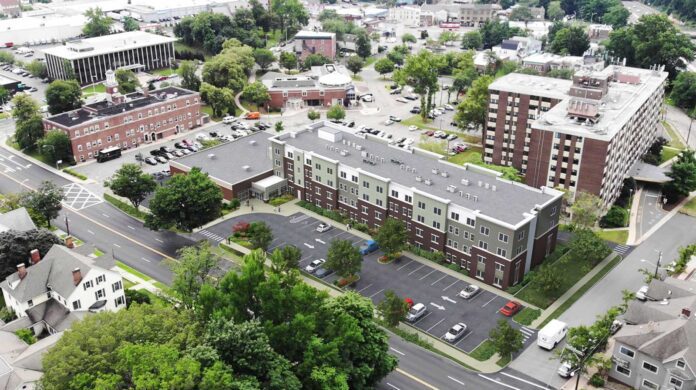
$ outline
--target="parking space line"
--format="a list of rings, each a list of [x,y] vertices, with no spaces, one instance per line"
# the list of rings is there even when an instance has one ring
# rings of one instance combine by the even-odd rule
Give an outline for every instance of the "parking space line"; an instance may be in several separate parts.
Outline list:
[[[431,286],[435,285],[437,283],[448,276],[446,273],[445,275],[444,275],[440,278],[436,280],[436,281],[431,284]]]
[[[481,306],[482,308],[487,306],[490,303],[497,298],[499,297],[496,294],[494,297],[483,305]]]
[[[340,232],[340,233],[330,237],[330,239],[336,239],[338,237],[348,233],[349,232],[343,231]]]
[[[463,386],[465,386],[465,383],[461,381],[450,376],[447,376],[449,379]]]
[[[433,313],[431,312],[427,312],[426,315],[425,315],[418,320],[412,323],[412,325],[414,325],[426,318]]]
[[[530,381],[512,375],[504,372],[500,372],[501,374],[514,379],[536,387],[541,389],[545,389],[548,387],[541,386]]]
[[[360,290],[356,291],[359,293],[360,293],[365,290],[372,286],[373,285],[372,283],[370,284],[369,285],[365,287]]]
[[[397,387],[388,382],[386,382],[386,386],[387,385],[393,389],[398,390],[399,390],[401,389]]]
[[[121,248],[120,245],[119,245],[115,243],[112,245],[118,248]]]
[[[304,258],[299,261],[299,263],[302,263],[312,258],[312,256],[308,256]]]
[[[425,331],[429,333],[431,329],[432,329],[441,323],[446,319],[444,318],[443,318],[440,320]]]
[[[460,340],[456,343],[455,342],[455,346],[460,343],[462,342],[471,335],[473,334],[473,331],[469,331],[469,333],[467,334]]]
[[[141,257],[141,259],[149,263],[152,262],[150,260],[143,257]]]
[[[372,298],[380,293],[384,291],[384,289],[382,289],[373,294],[368,297],[368,298]]]
[[[415,269],[408,274],[409,275],[411,275],[425,266],[423,263],[421,266]]]
[[[422,280],[426,278],[433,273],[437,271],[434,268],[433,270],[425,275],[418,280]]]
[[[412,260],[407,263],[397,268],[397,270],[400,270],[405,267],[409,265],[415,261],[416,260]]]
[[[461,280],[455,280],[455,282],[454,282],[448,286],[443,289],[442,291],[445,291],[459,282]]]

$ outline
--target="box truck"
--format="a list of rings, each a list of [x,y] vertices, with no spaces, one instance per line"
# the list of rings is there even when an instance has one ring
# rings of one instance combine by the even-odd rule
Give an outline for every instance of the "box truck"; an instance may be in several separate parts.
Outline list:
[[[553,349],[566,335],[568,331],[568,325],[560,320],[552,320],[538,332],[537,339],[537,344],[542,348],[549,350]]]

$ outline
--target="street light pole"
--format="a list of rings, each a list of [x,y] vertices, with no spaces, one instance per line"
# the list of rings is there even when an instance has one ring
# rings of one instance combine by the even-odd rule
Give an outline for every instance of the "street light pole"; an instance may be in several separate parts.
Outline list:
[[[662,251],[659,251],[659,254],[657,262],[655,269],[654,276],[654,278],[657,278],[658,276],[658,270],[660,266],[662,257]]]
[[[68,218],[67,211],[64,216],[64,221],[66,226],[66,230],[67,236],[70,236],[69,220]]]
[[[689,140],[692,127],[693,121],[694,121],[694,117],[692,115],[690,122],[690,124],[688,130],[686,141],[686,147],[689,148]],[[694,116],[696,116],[696,112],[695,111]]]

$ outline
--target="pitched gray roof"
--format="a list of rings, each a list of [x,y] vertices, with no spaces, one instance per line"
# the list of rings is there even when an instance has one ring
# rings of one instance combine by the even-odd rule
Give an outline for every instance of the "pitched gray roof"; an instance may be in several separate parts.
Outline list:
[[[48,291],[48,286],[63,297],[68,297],[76,287],[73,282],[72,270],[79,268],[84,277],[93,267],[89,259],[61,245],[54,245],[39,263],[27,268],[27,274],[13,289],[9,286],[19,280],[17,272],[9,276],[1,283],[0,287],[20,302],[24,302]]]
[[[24,231],[32,230],[37,228],[33,221],[31,219],[26,209],[22,207],[5,213],[0,215],[0,232],[11,230]]]
[[[53,298],[25,310],[33,325],[42,321],[58,332],[69,329],[73,322],[81,319],[90,312],[86,311],[80,311],[72,312],[69,310],[59,302]]]

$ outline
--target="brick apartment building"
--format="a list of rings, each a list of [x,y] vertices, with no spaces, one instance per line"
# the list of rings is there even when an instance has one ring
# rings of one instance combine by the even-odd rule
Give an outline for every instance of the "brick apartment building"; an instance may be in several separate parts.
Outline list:
[[[302,60],[311,54],[318,54],[323,55],[328,58],[334,60],[336,56],[336,34],[331,32],[299,31],[294,38],[294,50],[298,57]]]
[[[314,67],[309,75],[287,75],[275,72],[269,72],[260,80],[267,87],[270,97],[269,106],[276,109],[286,107],[297,109],[308,107],[327,107],[337,104],[345,105],[347,101],[355,100],[355,90],[350,77],[344,67],[332,64]]]
[[[515,167],[524,175],[526,184],[535,187],[563,188],[573,193],[586,192],[598,195],[607,207],[619,196],[624,179],[657,137],[657,129],[667,76],[662,70],[648,70],[611,65],[600,71],[578,71],[571,80],[565,80],[513,73],[498,79],[490,85],[487,125],[483,133],[484,162]]]
[[[131,148],[176,134],[202,125],[199,93],[176,87],[167,87],[152,91],[143,90],[124,95],[118,93],[113,70],[107,73],[107,100],[85,105],[79,109],[51,116],[43,120],[45,131],[57,129],[65,132],[70,138],[73,155],[76,161],[81,162],[94,158],[98,150],[110,147]]]
[[[380,226],[386,218],[391,217],[405,222],[411,244],[425,249],[444,253],[446,260],[467,270],[470,276],[501,289],[519,283],[525,274],[555,248],[562,192],[547,187],[535,188],[502,179],[499,173],[474,165],[459,166],[444,161],[441,156],[415,148],[405,150],[389,144],[383,138],[354,134],[351,129],[328,122],[318,122],[298,131],[279,135],[270,139],[274,174],[287,180],[288,191],[299,198],[326,209],[340,211],[354,220],[375,228]]]

